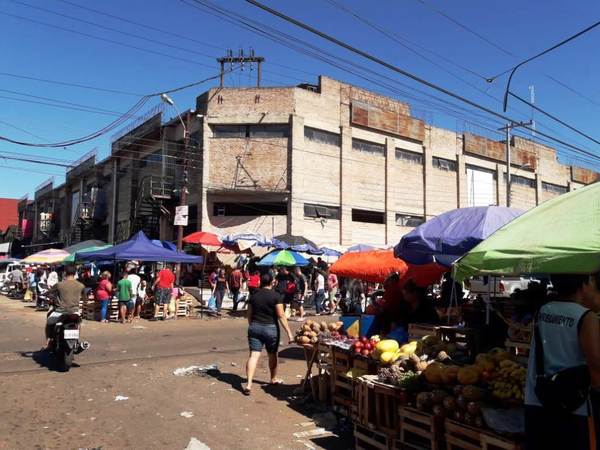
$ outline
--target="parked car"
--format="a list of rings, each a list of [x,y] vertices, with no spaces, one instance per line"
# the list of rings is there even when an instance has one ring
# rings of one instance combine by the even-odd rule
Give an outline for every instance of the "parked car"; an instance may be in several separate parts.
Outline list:
[[[476,276],[465,282],[465,286],[469,292],[468,296],[473,298],[479,295],[484,299],[490,296],[493,298],[507,298],[514,294],[516,290],[527,290],[529,283],[534,280],[532,278],[518,277],[504,277],[482,276]]]

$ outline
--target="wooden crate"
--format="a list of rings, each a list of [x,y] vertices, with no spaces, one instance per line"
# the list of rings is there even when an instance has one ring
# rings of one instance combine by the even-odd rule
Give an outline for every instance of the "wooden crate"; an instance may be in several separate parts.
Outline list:
[[[492,432],[483,430],[457,422],[453,420],[447,419],[445,423],[446,450],[520,450],[524,448],[521,442],[501,436]]]
[[[355,450],[389,450],[391,447],[391,440],[389,436],[383,433],[355,424],[354,430],[355,444]]]
[[[425,413],[411,407],[401,406],[398,410],[400,438],[395,442],[396,448],[438,450],[443,448],[443,435],[444,424],[443,419],[438,418],[431,414]]]
[[[398,410],[400,406],[404,406],[405,398],[405,393],[403,389],[399,387],[383,383],[377,380],[373,380],[373,386],[375,407],[376,425],[377,430],[386,433],[391,436],[396,437],[398,433],[400,425],[400,420],[398,414]]]
[[[352,411],[352,418],[354,422],[364,427],[371,429],[376,429],[376,425],[375,394],[373,381],[375,377],[367,375],[354,380]]]
[[[353,379],[347,376],[347,372],[352,369],[353,360],[350,351],[345,350],[332,346],[333,360],[333,365],[331,373],[331,380],[332,400],[333,406],[340,407],[339,412],[349,415],[351,411],[353,391]]]
[[[88,320],[95,321],[99,320],[101,312],[101,303],[93,300],[87,300],[82,306],[82,317]],[[111,321],[118,321],[119,315],[118,317],[119,312],[118,299],[113,298],[108,306],[107,318]]]

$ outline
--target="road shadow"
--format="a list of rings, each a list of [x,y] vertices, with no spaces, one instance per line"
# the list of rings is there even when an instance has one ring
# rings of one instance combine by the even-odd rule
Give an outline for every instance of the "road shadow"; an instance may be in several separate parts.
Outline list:
[[[238,392],[243,393],[242,385],[246,382],[246,379],[236,374],[230,373],[222,372],[218,369],[211,369],[205,372],[206,376],[210,376],[218,381],[229,385]],[[253,381],[253,384],[259,385],[265,383],[260,381]]]
[[[293,347],[289,347],[282,350],[277,354],[281,358],[297,360],[306,360],[303,347],[295,346]]]
[[[62,372],[62,371],[57,361],[49,351],[43,350],[37,350],[39,351],[27,352],[29,351],[18,352],[19,356],[26,358],[30,358],[40,366],[40,368],[45,368],[49,371]],[[80,367],[77,363],[73,362],[72,368]]]

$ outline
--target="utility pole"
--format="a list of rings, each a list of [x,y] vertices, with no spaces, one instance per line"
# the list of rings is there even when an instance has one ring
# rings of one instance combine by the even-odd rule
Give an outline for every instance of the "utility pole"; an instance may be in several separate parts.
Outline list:
[[[524,122],[510,122],[505,126],[498,129],[505,132],[505,143],[507,180],[506,201],[507,207],[511,207],[511,162],[510,141],[511,137],[510,133],[512,129],[525,126],[530,126],[532,123],[532,121]]]
[[[226,57],[218,58],[217,61],[220,65],[220,87],[224,88],[225,65],[230,64],[230,71],[233,70],[234,64],[239,65],[242,72],[246,63],[249,64],[250,70],[253,70],[253,63],[257,63],[257,87],[260,88],[262,75],[262,64],[265,60],[264,57],[259,57],[255,56],[254,50],[250,49],[248,57],[244,55],[244,50],[240,49],[237,56],[233,56],[233,51],[229,49]]]

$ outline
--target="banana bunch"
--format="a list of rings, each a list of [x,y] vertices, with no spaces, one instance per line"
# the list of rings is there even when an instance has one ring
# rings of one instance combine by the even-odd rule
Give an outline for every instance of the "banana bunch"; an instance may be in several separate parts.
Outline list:
[[[492,395],[501,400],[512,400],[523,401],[524,397],[524,390],[526,374],[526,369],[513,361],[509,360],[500,361],[499,368],[490,384],[492,388]]]

